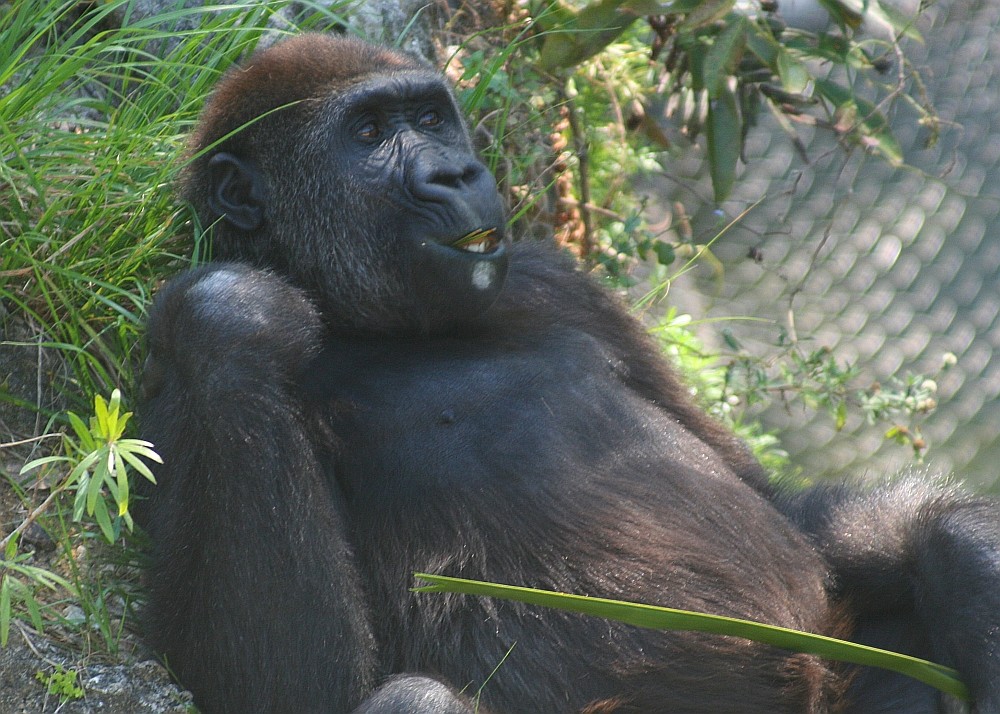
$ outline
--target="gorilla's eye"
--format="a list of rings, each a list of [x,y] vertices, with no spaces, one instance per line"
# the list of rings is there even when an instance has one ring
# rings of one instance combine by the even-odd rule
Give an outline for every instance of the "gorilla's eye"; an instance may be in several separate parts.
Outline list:
[[[382,133],[380,128],[376,122],[372,121],[368,121],[360,124],[356,131],[356,136],[361,140],[369,142],[374,141],[380,138]]]
[[[443,123],[443,116],[435,109],[428,109],[421,113],[419,117],[419,123],[422,128],[433,128],[439,126]]]

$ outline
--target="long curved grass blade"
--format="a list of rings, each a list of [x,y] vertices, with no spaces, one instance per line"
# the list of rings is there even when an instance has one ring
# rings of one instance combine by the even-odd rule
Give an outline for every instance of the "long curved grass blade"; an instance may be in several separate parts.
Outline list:
[[[415,577],[431,584],[414,588],[416,592],[445,592],[492,597],[559,609],[614,620],[649,629],[689,631],[740,637],[779,648],[816,655],[832,660],[882,668],[903,674],[966,701],[970,700],[968,689],[953,669],[914,657],[832,638],[746,620],[649,605],[560,593],[415,572]]]

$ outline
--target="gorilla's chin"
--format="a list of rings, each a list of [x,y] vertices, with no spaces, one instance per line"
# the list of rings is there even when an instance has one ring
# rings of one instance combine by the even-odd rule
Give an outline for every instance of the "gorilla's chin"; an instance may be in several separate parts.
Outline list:
[[[416,242],[412,258],[412,282],[417,304],[421,306],[421,328],[430,332],[471,322],[484,313],[496,300],[504,285],[509,263],[508,240],[500,228],[473,231],[457,240],[447,243],[430,240]]]

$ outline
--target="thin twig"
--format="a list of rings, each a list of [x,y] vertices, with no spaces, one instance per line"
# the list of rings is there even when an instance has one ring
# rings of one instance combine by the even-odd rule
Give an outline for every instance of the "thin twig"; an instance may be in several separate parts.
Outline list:
[[[573,140],[574,150],[577,156],[579,171],[579,182],[580,199],[579,206],[580,216],[584,231],[581,241],[581,250],[584,256],[590,257],[594,250],[591,210],[591,195],[589,177],[589,156],[586,138],[580,125],[575,104],[571,98],[564,94],[567,110],[567,115]]]
[[[10,442],[0,443],[0,449],[19,446],[37,442],[49,438],[54,438],[63,436],[63,434],[58,432],[54,432]]]

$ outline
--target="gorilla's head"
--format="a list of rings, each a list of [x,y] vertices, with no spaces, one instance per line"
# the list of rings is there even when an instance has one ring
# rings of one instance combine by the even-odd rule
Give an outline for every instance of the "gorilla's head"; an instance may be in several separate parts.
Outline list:
[[[430,332],[474,321],[493,303],[503,285],[508,258],[503,207],[493,177],[476,156],[452,92],[440,75],[413,57],[351,39],[321,35],[302,35],[259,53],[225,76],[213,94],[190,141],[190,160],[183,178],[183,194],[194,206],[202,225],[211,230],[214,259],[245,261],[283,274],[312,294],[329,325],[335,329]]]

